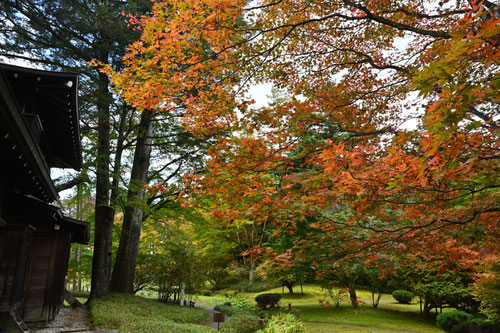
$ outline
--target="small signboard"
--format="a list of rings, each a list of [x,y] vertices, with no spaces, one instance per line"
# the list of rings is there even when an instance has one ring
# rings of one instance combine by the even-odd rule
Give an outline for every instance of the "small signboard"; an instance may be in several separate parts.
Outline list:
[[[225,320],[225,314],[221,312],[214,312],[213,317],[213,321],[218,323],[226,321]]]
[[[214,312],[213,315],[213,322],[217,322],[217,328],[219,331],[220,325],[220,323],[225,321],[225,313],[219,312]]]

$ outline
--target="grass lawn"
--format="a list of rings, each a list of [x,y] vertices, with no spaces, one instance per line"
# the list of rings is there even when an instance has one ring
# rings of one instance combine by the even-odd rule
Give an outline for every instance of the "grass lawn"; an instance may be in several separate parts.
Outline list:
[[[407,305],[400,304],[393,299],[391,295],[384,295],[377,309],[373,308],[371,304],[371,293],[367,291],[357,291],[358,299],[366,303],[360,305],[359,309],[352,309],[347,299],[342,303],[340,308],[333,308],[326,310],[319,306],[319,299],[324,298],[320,287],[313,285],[304,285],[304,296],[300,292],[300,287],[295,290],[296,294],[292,295],[285,293],[281,301],[281,307],[287,307],[289,303],[300,314],[300,318],[305,324],[308,332],[386,332],[395,330],[417,332],[444,332],[433,323],[433,321],[424,320],[419,317],[419,305],[415,303]],[[212,307],[221,302],[225,298],[224,291],[220,295],[208,296],[198,296],[195,302]],[[237,294],[252,300],[260,293],[243,293]],[[281,288],[276,288],[265,292],[281,293]]]
[[[198,325],[209,320],[209,314],[206,310],[195,308],[189,308],[166,304],[157,301],[153,299],[149,299],[138,296],[119,294],[112,294],[105,297],[97,299],[91,302],[91,306],[90,313],[93,324],[100,329],[116,329],[120,332],[167,332],[178,333],[191,332],[202,333],[215,331],[207,327]]]

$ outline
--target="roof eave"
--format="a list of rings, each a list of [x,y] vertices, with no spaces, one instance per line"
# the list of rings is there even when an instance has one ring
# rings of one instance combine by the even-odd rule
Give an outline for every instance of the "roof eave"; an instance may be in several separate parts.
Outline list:
[[[7,111],[3,120],[7,126],[11,129],[16,141],[19,145],[19,148],[22,152],[23,158],[30,164],[35,177],[39,182],[38,189],[43,192],[46,200],[51,201],[58,200],[59,196],[55,186],[50,176],[50,170],[43,157],[42,153],[33,140],[25,121],[14,97],[10,92],[9,86],[3,74],[0,77],[0,91],[5,93],[1,95],[0,102]]]

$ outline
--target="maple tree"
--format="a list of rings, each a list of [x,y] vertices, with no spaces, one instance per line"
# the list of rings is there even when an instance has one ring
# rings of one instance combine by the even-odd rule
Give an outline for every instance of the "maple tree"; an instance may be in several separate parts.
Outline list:
[[[262,276],[265,280],[278,282],[283,287],[287,287],[290,294],[294,294],[293,287],[300,281],[303,276],[303,267],[300,262],[297,262],[295,253],[294,253],[289,249],[282,254],[272,253],[273,252],[267,254],[270,258],[262,263],[257,269],[258,274]]]
[[[206,173],[187,175],[186,182],[192,190],[225,203],[224,210],[214,209],[214,214],[229,221],[249,218],[260,223],[272,223],[280,233],[295,234],[297,221],[315,217],[314,227],[325,233],[352,233],[345,258],[402,250],[416,250],[433,255],[447,245],[446,250],[459,256],[472,250],[480,257],[489,252],[497,255],[499,205],[498,150],[499,60],[500,12],[497,5],[489,1],[403,1],[389,0],[367,1],[334,0],[330,1],[281,1],[267,0],[249,3],[236,0],[210,1],[189,0],[180,2],[167,0],[155,3],[151,16],[131,19],[136,28],[143,30],[141,39],[130,46],[121,73],[104,68],[129,102],[141,109],[157,109],[164,112],[175,112],[180,105],[186,107],[183,120],[185,128],[201,137],[215,133],[228,132],[210,152]],[[284,91],[287,97],[262,108],[253,107],[246,93],[250,84],[267,82]],[[338,202],[348,204],[348,220],[330,218],[321,213]]]
[[[420,311],[423,316],[428,316],[431,310],[435,308],[436,312],[444,307],[451,307],[472,313],[477,313],[479,302],[473,299],[470,288],[473,282],[475,261],[480,257],[475,253],[470,253],[469,259],[473,261],[458,260],[448,251],[444,250],[440,254],[416,253],[418,254],[411,253],[401,256],[401,269],[400,276],[402,276],[404,283],[420,300]],[[461,252],[452,250],[458,254]]]
[[[499,299],[500,287],[500,265],[494,256],[492,256],[482,264],[488,267],[487,269],[482,269],[477,282],[472,292],[481,300],[481,312],[487,317],[490,322],[496,323],[500,323],[500,303]]]

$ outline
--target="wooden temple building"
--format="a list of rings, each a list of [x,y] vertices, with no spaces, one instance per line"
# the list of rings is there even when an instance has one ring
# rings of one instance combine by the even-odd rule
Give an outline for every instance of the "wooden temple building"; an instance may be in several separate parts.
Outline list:
[[[23,332],[23,322],[47,322],[53,320],[64,302],[65,280],[68,266],[70,243],[75,242],[83,244],[88,243],[90,227],[88,223],[65,217],[61,209],[51,204],[58,201],[58,193],[50,175],[51,167],[81,169],[82,163],[77,97],[78,89],[78,74],[45,71],[0,64],[0,325],[0,332],[12,330],[12,323],[16,322]]]

